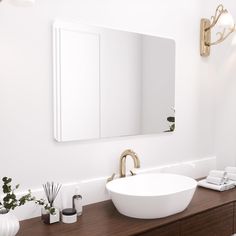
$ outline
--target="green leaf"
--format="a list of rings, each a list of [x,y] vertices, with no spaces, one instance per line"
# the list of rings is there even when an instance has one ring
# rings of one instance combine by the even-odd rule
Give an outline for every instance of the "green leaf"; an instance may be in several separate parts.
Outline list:
[[[167,117],[167,121],[171,122],[175,122],[175,117],[169,116],[171,117]]]
[[[11,198],[9,194],[8,194],[2,199],[6,202],[10,202],[9,201]]]
[[[10,193],[11,191],[11,186],[4,185],[2,186],[3,192],[4,193]]]
[[[10,178],[5,177],[1,180],[3,180],[4,184],[6,184],[6,185],[11,183],[12,181],[12,179]]]
[[[175,124],[172,124],[170,127],[170,131],[174,131],[175,129]]]
[[[35,200],[35,196],[34,198],[31,194],[31,190],[28,191],[28,194],[25,195],[18,199],[17,198],[14,192],[15,190],[19,188],[20,185],[18,183],[15,187],[15,189],[12,189],[11,183],[12,181],[12,179],[7,177],[3,177],[2,179],[3,183],[2,188],[3,192],[5,195],[3,198],[3,202],[0,202],[0,206],[2,206],[8,211],[12,209],[13,210],[17,207],[23,205],[27,202]]]
[[[50,214],[54,215],[56,211],[54,207],[50,207],[50,211],[49,209]]]
[[[2,180],[4,183],[7,179],[7,177],[3,177]]]

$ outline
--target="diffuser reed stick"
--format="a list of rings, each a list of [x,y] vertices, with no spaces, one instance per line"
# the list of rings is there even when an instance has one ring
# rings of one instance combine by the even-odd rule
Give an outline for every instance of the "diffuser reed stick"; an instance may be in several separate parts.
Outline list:
[[[53,204],[61,188],[61,184],[52,182],[48,182],[45,184],[43,184],[44,191],[47,198],[49,204],[51,208],[52,206],[53,208]]]

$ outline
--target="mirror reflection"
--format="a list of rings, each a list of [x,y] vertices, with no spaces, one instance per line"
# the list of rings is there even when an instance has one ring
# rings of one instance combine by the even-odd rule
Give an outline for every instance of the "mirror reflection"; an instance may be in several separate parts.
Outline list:
[[[156,36],[85,25],[80,23],[57,22],[53,24],[54,68],[54,109],[55,137],[57,141],[82,140],[137,135],[160,133],[174,130],[174,121],[175,59],[175,43],[172,39],[161,38]]]

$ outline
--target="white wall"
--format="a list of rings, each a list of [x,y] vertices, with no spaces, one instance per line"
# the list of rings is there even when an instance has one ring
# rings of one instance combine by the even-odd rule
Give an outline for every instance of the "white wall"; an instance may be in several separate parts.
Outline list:
[[[236,165],[236,130],[235,126],[236,116],[236,43],[236,32],[224,42],[211,48],[211,54],[209,58],[202,59],[200,67],[204,69],[204,73],[202,75],[202,79],[210,81],[206,87],[205,85],[204,94],[210,94],[205,100],[201,99],[201,104],[206,102],[208,103],[212,98],[212,106],[213,110],[212,117],[213,128],[212,133],[214,140],[214,148],[217,159],[218,168],[223,168],[228,165]],[[232,15],[236,23],[236,14],[235,1],[227,0],[221,1],[215,0],[213,1],[206,1],[204,9],[204,15],[207,16],[214,14],[214,10],[218,4],[223,4],[229,11]],[[216,38],[213,33],[212,37]],[[212,94],[208,92],[212,90]]]
[[[227,44],[216,47],[214,52],[209,59],[203,60],[199,55],[199,21],[202,16],[210,15],[214,12],[217,1],[212,1],[206,5],[212,5],[205,10],[206,1],[200,0],[161,1],[153,0],[148,1],[142,0],[103,0],[99,1],[93,0],[37,0],[34,8],[18,8],[8,5],[6,0],[0,6],[0,140],[0,170],[1,176],[12,176],[25,188],[40,186],[42,182],[52,179],[63,183],[107,175],[118,171],[118,157],[125,148],[132,148],[139,154],[142,167],[150,167],[165,164],[199,159],[214,154],[213,131],[215,130],[212,121],[213,117],[213,92],[216,87],[215,82],[222,79],[224,72],[228,72],[227,67],[231,71],[224,88],[220,87],[222,99],[221,109],[225,109],[228,100],[231,106],[227,105],[227,112],[233,116],[225,116],[227,129],[221,128],[223,135],[218,144],[226,144],[216,148],[220,158],[229,158],[228,165],[233,162],[235,150],[232,143],[235,138],[234,126],[229,121],[234,121],[235,113],[231,114],[234,96],[233,63],[228,61],[234,56],[226,55],[225,49]],[[52,97],[52,55],[51,22],[55,17],[81,19],[90,22],[144,33],[157,34],[161,37],[173,38],[176,42],[176,99],[175,103],[177,124],[176,131],[172,134],[166,134],[132,138],[112,139],[106,141],[58,143],[53,140]],[[223,0],[231,10],[236,12],[232,1]],[[227,88],[231,92],[227,100],[224,96]]]

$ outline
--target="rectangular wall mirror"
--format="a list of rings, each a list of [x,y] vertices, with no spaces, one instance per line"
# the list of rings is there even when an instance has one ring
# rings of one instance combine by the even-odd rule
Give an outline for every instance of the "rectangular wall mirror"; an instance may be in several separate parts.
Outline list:
[[[80,23],[55,21],[53,25],[53,48],[54,70],[54,134],[57,141],[87,140],[114,137],[129,136],[161,133],[174,130],[175,74],[175,40],[145,34],[123,31],[101,27],[85,25]]]

